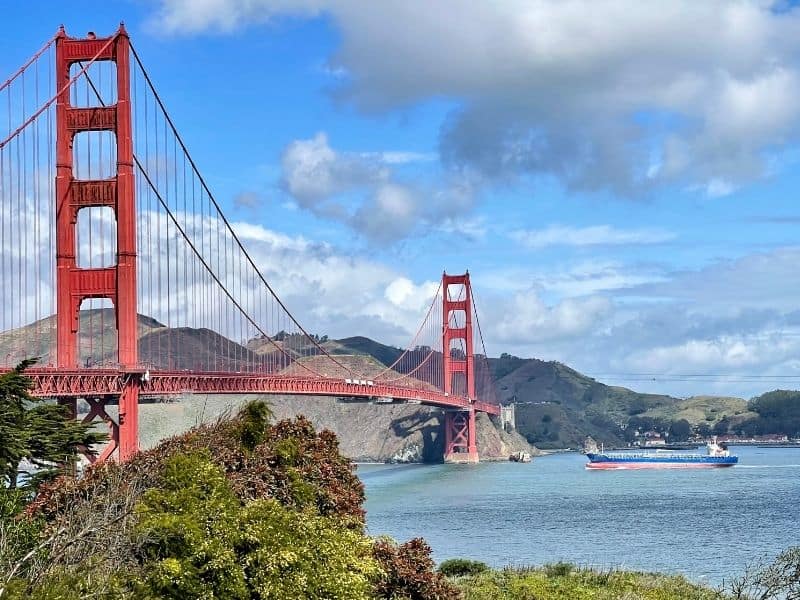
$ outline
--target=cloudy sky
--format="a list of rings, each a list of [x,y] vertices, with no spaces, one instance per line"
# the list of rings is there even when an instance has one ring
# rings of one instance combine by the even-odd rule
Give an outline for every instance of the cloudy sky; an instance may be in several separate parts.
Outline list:
[[[401,346],[414,333],[442,271],[471,271],[489,352],[558,360],[609,383],[681,395],[709,393],[749,396],[777,387],[800,387],[800,206],[800,9],[785,1],[506,0],[502,2],[395,0],[137,0],[129,2],[43,2],[6,8],[0,27],[0,77],[13,72],[63,21],[72,35],[111,33],[122,19],[203,173],[280,294],[309,329],[334,336],[364,334]]]

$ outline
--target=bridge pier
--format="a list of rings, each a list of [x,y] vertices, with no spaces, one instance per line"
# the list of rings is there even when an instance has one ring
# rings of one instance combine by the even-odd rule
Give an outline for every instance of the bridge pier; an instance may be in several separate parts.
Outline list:
[[[98,418],[105,422],[109,430],[109,442],[98,456],[90,453],[87,447],[82,451],[90,462],[104,461],[114,456],[115,450],[118,461],[126,461],[139,450],[138,427],[138,417],[139,399],[142,383],[140,377],[130,374],[125,377],[121,392],[114,394],[100,394],[92,395],[88,394],[82,398],[89,406],[89,412],[82,418],[82,423],[92,423]],[[78,418],[78,396],[58,397],[58,403],[66,407],[72,419]],[[116,402],[118,406],[117,419],[108,414],[107,408]]]
[[[120,461],[125,461],[139,450],[138,429],[138,409],[141,381],[137,376],[128,375],[123,386],[122,392],[119,398],[118,437],[119,452],[118,457]]]
[[[476,440],[476,412],[471,408],[466,410],[451,410],[445,411],[444,428],[445,432],[444,463],[475,463],[479,462]]]

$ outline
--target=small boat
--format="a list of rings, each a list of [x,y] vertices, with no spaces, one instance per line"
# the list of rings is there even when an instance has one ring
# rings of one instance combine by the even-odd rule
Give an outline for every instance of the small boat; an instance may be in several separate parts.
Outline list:
[[[684,468],[730,467],[738,463],[738,457],[730,454],[728,450],[717,443],[716,438],[707,444],[707,455],[663,451],[649,452],[617,452],[613,453],[597,452],[586,452],[590,462],[585,465],[587,469],[605,470],[622,469]]]

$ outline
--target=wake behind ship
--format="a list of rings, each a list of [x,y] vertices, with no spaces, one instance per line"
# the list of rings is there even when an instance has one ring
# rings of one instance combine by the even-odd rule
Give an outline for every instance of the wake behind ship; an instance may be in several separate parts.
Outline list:
[[[587,469],[607,470],[618,469],[676,468],[696,468],[729,467],[738,463],[738,457],[730,454],[728,450],[717,444],[715,437],[712,442],[707,443],[707,455],[669,452],[649,452],[631,453],[627,452],[607,453],[587,452],[589,461],[586,465]]]

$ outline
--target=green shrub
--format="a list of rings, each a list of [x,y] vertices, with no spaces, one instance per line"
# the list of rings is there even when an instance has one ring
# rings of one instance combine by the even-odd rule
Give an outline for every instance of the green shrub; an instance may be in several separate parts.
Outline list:
[[[131,585],[138,595],[159,598],[207,598],[279,600],[326,599],[359,600],[369,598],[372,578],[379,574],[369,539],[348,527],[338,518],[291,510],[272,499],[254,500],[242,506],[222,472],[207,456],[200,455],[178,455],[168,461],[163,488],[148,491],[139,510],[140,520],[137,527],[141,551],[141,575],[133,578]]]
[[[485,572],[474,576],[460,578],[455,581],[465,600],[618,600],[622,599],[641,600],[722,600],[723,596],[716,591],[693,584],[682,577],[609,570],[582,569],[558,563],[549,567],[535,568],[509,569]]]
[[[122,464],[110,461],[90,467],[80,479],[65,476],[40,488],[38,496],[23,509],[19,494],[4,505],[0,497],[1,526],[17,523],[30,528],[25,536],[16,536],[26,548],[40,548],[30,565],[11,576],[8,559],[0,567],[1,599],[62,600],[87,597],[109,600],[170,598],[271,599],[291,600],[332,598],[347,600],[374,598],[417,600],[454,600],[461,595],[434,567],[429,548],[421,539],[399,545],[387,540],[374,541],[364,534],[363,488],[349,460],[339,454],[337,437],[329,431],[317,432],[303,416],[268,426],[266,405],[255,403],[235,417],[199,427],[168,440]]]
[[[455,577],[475,575],[488,571],[489,567],[483,562],[460,558],[444,560],[438,568],[439,572],[448,577]]]
[[[374,544],[373,554],[380,566],[382,572],[376,582],[374,589],[375,598],[389,600],[459,600],[461,596],[458,590],[440,573],[434,573],[430,547],[421,538],[416,538],[399,545],[388,539],[380,539]]]
[[[576,568],[573,564],[561,561],[556,563],[545,565],[543,568],[548,577],[566,577]]]

